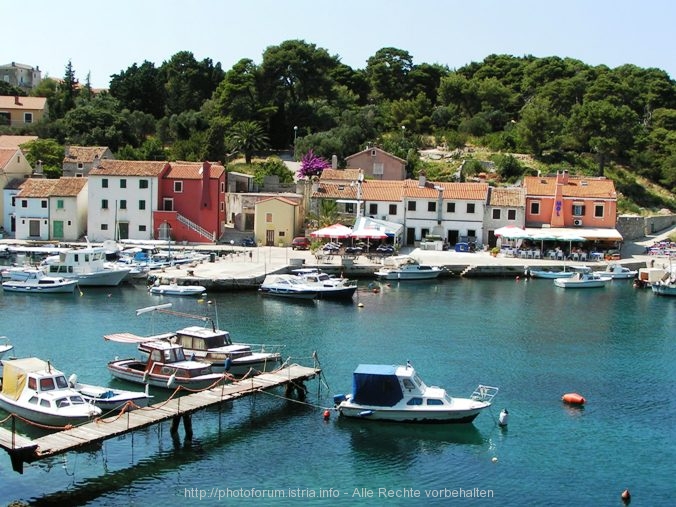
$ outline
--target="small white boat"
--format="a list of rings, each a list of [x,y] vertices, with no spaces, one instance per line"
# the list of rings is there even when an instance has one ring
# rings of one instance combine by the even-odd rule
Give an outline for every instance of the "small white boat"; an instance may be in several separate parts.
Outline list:
[[[563,288],[599,288],[604,287],[613,279],[609,276],[598,272],[594,272],[591,268],[584,266],[579,266],[571,268],[574,270],[574,276],[567,278],[558,278],[554,279],[554,285]]]
[[[156,295],[178,296],[197,297],[206,293],[206,288],[198,285],[179,285],[175,283],[169,284],[158,284],[150,286],[149,293]]]
[[[363,364],[358,366],[353,373],[353,390],[351,394],[334,396],[334,402],[339,413],[344,416],[368,420],[427,423],[471,423],[480,412],[491,406],[492,400],[498,391],[497,387],[479,385],[469,398],[452,397],[442,388],[425,384],[409,363],[405,365],[381,365]]]
[[[2,289],[7,292],[14,292],[38,294],[43,293],[73,293],[79,281],[58,277],[47,276],[41,269],[22,269],[24,270],[12,272],[9,280],[2,282]]]
[[[357,282],[349,279],[334,277],[315,268],[302,268],[291,271],[299,277],[309,286],[317,290],[318,294],[318,299],[337,299],[348,300],[352,298],[357,289]]]
[[[373,273],[377,278],[385,280],[415,280],[436,279],[440,275],[442,271],[440,267],[420,264],[417,260],[409,256],[395,256],[384,260],[383,267]]]
[[[0,340],[1,340],[5,343],[0,343],[0,359],[2,359],[3,355],[13,349],[13,345],[9,343],[8,337],[4,336],[0,336]]]
[[[120,410],[126,407],[127,410],[132,410],[136,408],[147,407],[153,396],[149,395],[146,383],[146,392],[132,391],[100,386],[79,383],[76,375],[72,374],[68,380],[69,386],[82,395],[83,399],[89,403],[98,407],[105,412],[116,410]]]
[[[107,263],[105,249],[101,247],[88,247],[80,249],[69,249],[55,256],[51,256],[43,261],[42,267],[46,274],[77,280],[80,286],[117,286],[126,278],[130,271],[128,267],[112,267]]]
[[[53,426],[63,426],[87,422],[101,415],[101,409],[86,402],[80,393],[69,387],[66,379],[63,373],[53,367],[50,363],[34,357],[3,361],[3,375],[2,390],[0,394],[0,407],[8,412],[17,414],[25,419],[36,423]]]
[[[273,275],[267,275],[259,289],[260,294],[283,297],[301,299],[316,299],[319,295],[318,289],[303,282],[301,278],[297,276],[289,274],[275,274]]]
[[[567,278],[571,277],[576,273],[573,271],[562,271],[546,270],[530,269],[530,267],[527,271],[527,275],[533,278],[555,279],[556,278]]]
[[[179,386],[194,390],[200,390],[215,386],[220,382],[227,380],[224,375],[214,373],[211,364],[200,361],[186,359],[183,347],[161,340],[145,343],[150,355],[147,360],[129,359],[115,360],[108,363],[108,368],[113,376],[122,380],[168,389],[174,389]]]
[[[650,286],[653,292],[658,295],[664,296],[668,296],[672,297],[676,296],[676,282],[670,282],[661,281],[654,283]]]
[[[608,264],[603,274],[609,276],[613,279],[632,279],[637,277],[638,271],[636,270],[631,270],[628,268],[617,263]]]

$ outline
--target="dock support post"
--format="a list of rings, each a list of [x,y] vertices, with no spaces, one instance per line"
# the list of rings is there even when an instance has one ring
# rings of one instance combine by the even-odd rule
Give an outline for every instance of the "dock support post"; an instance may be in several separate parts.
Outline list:
[[[173,435],[177,434],[180,423],[181,415],[177,415],[172,418],[172,422],[170,430],[170,433]]]
[[[191,417],[190,414],[184,414],[183,417],[183,422],[185,431],[186,439],[188,440],[192,440],[193,434]]]

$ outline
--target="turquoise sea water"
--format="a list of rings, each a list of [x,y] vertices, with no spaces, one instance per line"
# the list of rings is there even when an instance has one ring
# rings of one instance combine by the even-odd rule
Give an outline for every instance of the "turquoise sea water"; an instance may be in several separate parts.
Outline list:
[[[629,487],[633,506],[674,505],[676,466],[676,302],[617,280],[605,289],[569,290],[555,288],[550,280],[453,280],[395,283],[374,294],[363,280],[353,305],[329,302],[303,303],[261,297],[256,292],[211,294],[208,308],[237,341],[285,345],[283,356],[310,366],[315,350],[324,372],[323,379],[310,381],[307,404],[285,401],[280,392],[243,399],[221,409],[202,412],[193,417],[194,441],[186,443],[182,427],[177,440],[172,439],[167,424],[103,443],[103,447],[26,465],[23,476],[12,471],[9,456],[0,451],[0,506],[18,500],[40,505],[330,505],[347,502],[369,505],[620,505],[620,492]],[[10,337],[17,356],[37,356],[51,361],[68,375],[75,371],[83,382],[115,385],[104,366],[111,358],[134,356],[133,346],[103,341],[103,334],[122,331],[150,334],[197,323],[169,316],[134,315],[137,308],[171,300],[179,311],[204,314],[207,305],[193,300],[150,296],[143,287],[128,286],[112,289],[86,289],[81,296],[0,294],[0,334]],[[321,416],[335,394],[350,390],[352,370],[360,363],[402,363],[410,359],[428,385],[443,385],[451,395],[468,396],[479,382],[501,387],[491,411],[482,413],[471,426],[418,426],[338,419],[334,412],[327,422]],[[588,399],[584,409],[568,407],[559,401],[564,392],[579,392]],[[511,413],[507,430],[497,427],[496,420],[502,407]]]

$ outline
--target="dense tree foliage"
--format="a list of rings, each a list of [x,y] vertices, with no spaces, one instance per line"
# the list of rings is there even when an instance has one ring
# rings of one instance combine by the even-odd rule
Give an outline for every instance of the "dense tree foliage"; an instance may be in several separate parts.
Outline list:
[[[97,143],[138,156],[145,152],[183,159],[225,161],[231,153],[240,152],[249,160],[253,153],[266,147],[278,150],[293,150],[297,158],[311,150],[318,156],[329,160],[334,154],[343,165],[346,156],[376,144],[407,160],[411,175],[422,167],[417,153],[419,148],[444,144],[451,149],[469,141],[498,151],[529,154],[546,163],[566,160],[567,168],[590,173],[609,174],[609,168],[620,165],[672,190],[676,189],[676,83],[663,70],[626,65],[613,69],[603,66],[591,66],[573,58],[494,55],[454,70],[435,64],[415,64],[407,50],[384,47],[367,60],[364,69],[352,69],[326,50],[301,40],[290,40],[264,50],[260,64],[244,58],[225,72],[208,58],[198,62],[190,52],[181,51],[158,67],[147,61],[111,76],[110,91],[93,97],[86,86],[80,86],[69,61],[63,81],[46,80],[41,87],[49,101],[50,121],[28,128],[34,132],[62,143]],[[507,158],[501,171],[508,180],[518,177],[520,166]],[[576,163],[585,157],[595,159],[595,168]]]

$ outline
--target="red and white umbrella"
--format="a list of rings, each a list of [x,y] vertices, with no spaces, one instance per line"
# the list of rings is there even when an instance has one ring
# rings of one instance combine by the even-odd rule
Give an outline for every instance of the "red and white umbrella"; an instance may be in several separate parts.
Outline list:
[[[320,229],[310,233],[310,236],[314,238],[334,238],[338,239],[351,237],[352,229],[348,227],[341,224],[333,224],[333,225]]]

